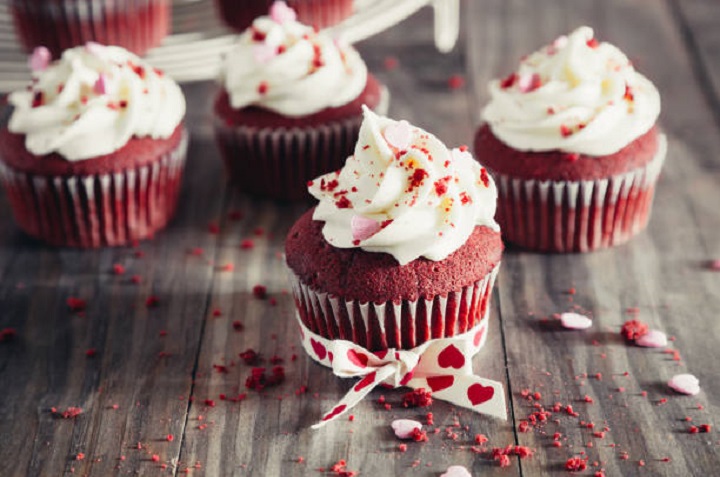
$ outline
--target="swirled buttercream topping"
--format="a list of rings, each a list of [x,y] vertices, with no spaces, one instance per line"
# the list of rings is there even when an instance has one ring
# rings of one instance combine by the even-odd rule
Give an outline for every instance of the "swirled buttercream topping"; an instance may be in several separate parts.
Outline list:
[[[8,99],[14,108],[8,127],[11,132],[25,135],[26,149],[39,156],[57,152],[69,161],[78,161],[111,153],[123,147],[133,137],[149,137],[155,139],[165,139],[171,136],[184,117],[185,101],[182,92],[176,83],[148,65],[135,55],[119,47],[89,43],[65,51],[60,60],[50,64],[42,48],[35,51],[29,63],[33,69],[33,80],[26,90],[12,93]]]
[[[276,2],[271,9],[271,15],[257,18],[253,23],[240,37],[225,59],[221,79],[229,96],[231,106],[236,109],[255,105],[291,117],[307,116],[328,108],[343,106],[355,100],[363,91],[367,82],[367,67],[354,48],[296,21],[293,12],[282,2]]]
[[[366,251],[390,253],[402,265],[421,257],[436,261],[444,259],[464,244],[476,226],[483,225],[500,230],[494,219],[497,193],[493,180],[465,148],[450,150],[436,137],[405,122],[379,116],[364,107],[364,117],[354,155],[349,157],[341,170],[321,176],[309,184],[309,192],[320,201],[313,215],[314,220],[324,221],[323,235],[331,245],[342,248],[359,247]]]
[[[595,156],[601,156],[615,153],[645,133],[656,123],[660,110],[660,99],[658,91],[650,81],[635,70],[626,56],[613,45],[595,40],[592,28],[580,27],[569,35],[560,37],[551,44],[523,59],[518,69],[505,79],[492,81],[489,86],[491,100],[482,113],[483,118],[490,126],[496,137],[515,149],[526,151],[558,150]]]

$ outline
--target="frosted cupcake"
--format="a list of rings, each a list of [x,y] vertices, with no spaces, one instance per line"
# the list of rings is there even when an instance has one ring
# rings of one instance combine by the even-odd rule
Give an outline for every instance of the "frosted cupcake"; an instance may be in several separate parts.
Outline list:
[[[368,73],[366,65],[354,49],[296,21],[294,12],[278,1],[268,16],[260,17],[240,36],[236,45],[226,57],[221,77],[222,88],[215,102],[215,123],[216,137],[230,177],[243,191],[259,196],[289,200],[308,199],[306,183],[318,175],[339,169],[346,157],[352,153],[362,120],[361,105],[365,104],[381,112],[387,109],[387,93],[374,77]]]
[[[186,100],[177,84],[124,49],[91,43],[64,52],[60,60],[50,63],[48,50],[37,49],[30,60],[34,77],[27,89],[10,94],[9,119],[0,131],[0,173],[16,222],[28,234],[54,245],[84,247],[127,244],[152,235],[166,225],[176,207],[187,146],[187,133],[183,125]]]
[[[657,90],[649,80],[635,70],[626,56],[614,46],[595,39],[592,28],[582,27],[521,60],[519,69],[507,77],[490,83],[491,102],[481,111],[484,122],[474,139],[477,158],[490,169],[498,183],[499,193],[498,217],[505,239],[528,249],[559,252],[584,252],[623,243],[644,229],[648,223],[656,182],[666,155],[666,137],[660,133],[656,123],[660,110],[660,98]]]
[[[498,226],[494,220],[497,194],[493,181],[466,150],[448,148],[434,136],[403,121],[399,122],[376,115],[367,109],[354,153],[341,170],[316,178],[309,186],[310,193],[319,200],[318,206],[301,217],[291,229],[286,240],[287,262],[293,277],[293,291],[300,319],[305,329],[326,339],[346,339],[372,351],[415,348],[432,339],[456,336],[475,331],[479,333],[475,345],[479,347],[486,324],[490,297],[503,249]]]
[[[16,33],[22,44],[29,52],[38,46],[46,46],[57,59],[64,50],[90,41],[121,46],[139,55],[143,55],[148,49],[158,45],[169,32],[171,13],[171,2],[167,0],[126,0],[122,2],[111,0],[10,0],[10,10],[12,14]]]

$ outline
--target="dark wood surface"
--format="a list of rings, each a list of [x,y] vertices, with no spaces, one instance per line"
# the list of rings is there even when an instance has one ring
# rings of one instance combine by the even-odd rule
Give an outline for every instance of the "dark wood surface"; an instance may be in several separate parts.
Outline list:
[[[670,140],[669,158],[660,181],[650,228],[627,245],[586,255],[546,255],[507,250],[494,297],[489,342],[475,360],[475,371],[505,384],[512,418],[507,423],[466,412],[439,401],[431,407],[439,433],[401,453],[388,425],[395,417],[423,418],[425,411],[399,408],[403,390],[376,390],[353,410],[354,421],[343,420],[316,431],[308,429],[352,385],[311,362],[299,347],[281,252],[285,233],[305,205],[280,205],[252,199],[227,189],[210,132],[210,104],[215,86],[209,83],[186,85],[192,143],[179,214],[167,230],[137,247],[93,251],[55,250],[26,239],[14,225],[4,197],[0,203],[0,328],[16,328],[16,339],[0,343],[0,476],[45,475],[244,475],[267,476],[318,475],[342,458],[361,475],[439,475],[451,464],[466,465],[476,475],[563,475],[567,458],[586,455],[591,465],[584,476],[602,468],[607,475],[676,476],[719,475],[720,443],[715,427],[709,434],[689,434],[689,426],[713,422],[720,409],[719,349],[720,273],[707,270],[707,262],[720,256],[720,10],[714,0],[652,0],[556,1],[466,0],[461,45],[446,56],[433,49],[428,10],[359,46],[371,69],[392,91],[391,114],[433,131],[449,145],[470,143],[489,80],[509,72],[522,55],[585,23],[596,28],[597,36],[617,44],[658,87],[664,100],[661,123]],[[250,348],[260,352],[266,366],[274,355],[284,359],[287,381],[260,393],[244,389],[249,370],[237,354]],[[634,315],[675,338],[667,348],[680,351],[679,362],[666,352],[626,346],[618,334],[621,323]],[[535,455],[500,469],[486,454],[471,452],[474,434],[488,435],[487,449],[518,443],[535,449]],[[548,422],[522,433],[517,429],[533,410],[522,390],[540,391],[542,405],[571,404],[579,417],[555,412]],[[552,314],[580,309],[596,318],[593,329],[583,332],[560,331],[553,323]],[[691,398],[673,394],[664,384],[673,374],[690,371],[701,380],[702,393]],[[67,310],[69,296],[88,300],[83,314]],[[50,412],[79,406],[84,412],[72,420]],[[449,89],[448,80],[455,74],[467,80],[464,88]],[[269,298],[261,301],[251,293],[255,285],[267,286]],[[395,406],[389,412],[376,403],[382,394]],[[388,56],[399,59],[397,69],[384,68]],[[252,250],[239,247],[244,238],[254,241]],[[554,433],[562,433],[560,448],[552,446]],[[113,274],[113,264],[124,265],[126,274]],[[157,297],[157,306],[146,307],[148,297]],[[457,441],[447,437],[447,428],[458,433]],[[247,392],[240,403],[228,400]],[[592,436],[607,427],[603,438]]]

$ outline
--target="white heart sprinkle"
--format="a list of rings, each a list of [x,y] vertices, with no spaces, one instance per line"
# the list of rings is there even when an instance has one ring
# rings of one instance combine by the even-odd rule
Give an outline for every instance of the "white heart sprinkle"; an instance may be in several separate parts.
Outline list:
[[[412,129],[410,125],[407,121],[403,120],[392,124],[385,128],[384,136],[389,145],[394,147],[399,150],[406,150],[410,145],[412,137]]]
[[[400,439],[409,439],[413,437],[414,432],[417,428],[419,431],[422,427],[422,424],[417,421],[406,419],[399,419],[394,421],[390,424],[396,436]]]
[[[458,465],[454,465],[449,467],[445,473],[439,477],[472,477],[472,475],[465,467]]]
[[[592,321],[589,317],[575,313],[569,312],[565,312],[567,313],[562,313],[560,317],[561,323],[564,328],[580,330],[590,328],[592,325]]]
[[[667,346],[668,341],[666,334],[660,331],[656,330],[650,330],[649,332],[641,336],[635,340],[635,344],[639,346],[644,347],[658,348]]]
[[[668,386],[677,392],[682,394],[695,395],[700,392],[699,380],[694,375],[688,374],[679,374],[670,379]]]

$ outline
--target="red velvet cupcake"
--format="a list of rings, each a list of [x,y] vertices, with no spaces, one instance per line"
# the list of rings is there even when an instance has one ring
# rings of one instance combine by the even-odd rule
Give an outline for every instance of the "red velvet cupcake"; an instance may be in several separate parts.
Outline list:
[[[381,113],[387,109],[387,91],[368,72],[364,63],[356,51],[296,21],[294,12],[281,2],[275,2],[269,16],[259,18],[239,37],[237,46],[227,55],[222,76],[222,86],[215,103],[215,128],[217,141],[231,179],[242,191],[255,195],[284,200],[308,200],[306,182],[321,174],[339,169],[348,155],[352,154],[362,119],[361,106],[365,104]]]
[[[299,20],[305,24],[321,29],[337,24],[352,14],[353,8],[353,0],[288,0],[288,5],[296,11]],[[227,25],[236,31],[241,32],[250,26],[256,18],[267,13],[274,0],[215,0],[216,7],[221,18]]]
[[[518,70],[503,80],[496,80],[490,84],[491,102],[483,111],[484,124],[478,131],[474,142],[478,160],[487,166],[497,181],[499,193],[498,217],[505,239],[527,249],[555,252],[584,252],[623,243],[644,229],[649,219],[656,182],[666,155],[666,137],[660,133],[656,124],[660,109],[660,96],[650,81],[635,71],[626,56],[611,44],[597,42],[590,27],[582,27],[568,36],[561,37],[545,48],[523,59]]]
[[[67,50],[59,61],[49,64],[50,52],[38,48],[31,59],[34,80],[28,89],[10,94],[9,122],[0,129],[0,175],[17,223],[29,235],[56,246],[91,247],[127,244],[150,236],[165,226],[174,213],[179,193],[188,137],[183,125],[185,102],[179,87],[171,80],[122,48],[90,44]]]
[[[17,35],[25,49],[30,52],[37,46],[45,46],[50,50],[54,58],[59,58],[64,50],[92,41],[104,44],[121,46],[139,55],[143,55],[149,49],[158,45],[169,32],[171,15],[171,5],[169,0],[127,0],[120,2],[109,0],[10,0],[10,8]]]
[[[291,229],[286,240],[287,263],[292,273],[293,291],[301,323],[306,330],[329,340],[339,339],[351,341],[371,351],[415,348],[433,339],[463,335],[486,325],[490,299],[503,248],[497,224],[493,220],[497,194],[492,180],[467,151],[448,150],[437,138],[404,122],[396,122],[367,111],[355,152],[341,170],[315,179],[308,189],[321,203],[302,217]]]

